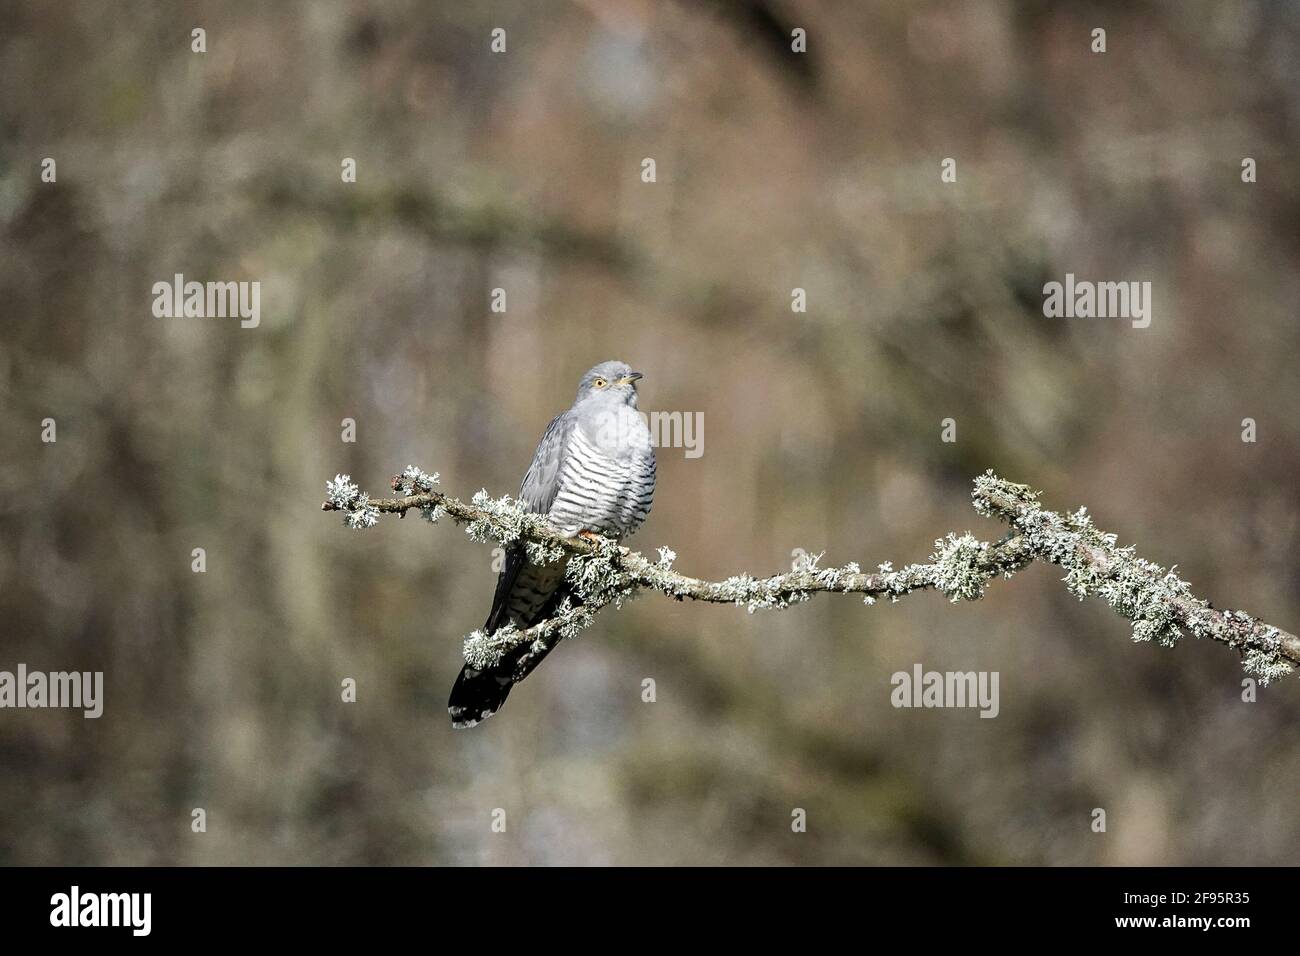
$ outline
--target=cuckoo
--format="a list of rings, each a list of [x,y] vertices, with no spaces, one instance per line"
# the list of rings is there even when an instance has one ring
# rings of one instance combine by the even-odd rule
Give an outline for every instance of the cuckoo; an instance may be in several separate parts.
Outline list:
[[[618,540],[633,534],[650,512],[656,477],[656,463],[649,430],[637,407],[636,382],[643,376],[621,361],[607,361],[592,367],[581,379],[573,406],[549,422],[520,487],[519,500],[524,509],[543,515],[554,530],[567,536],[597,534]],[[484,629],[490,634],[510,623],[523,630],[545,620],[570,593],[565,577],[565,560],[543,565],[530,562],[521,543],[509,549]],[[451,692],[448,707],[454,728],[471,727],[499,711],[514,684],[514,664],[527,645],[507,654],[496,666],[482,671],[465,665]]]

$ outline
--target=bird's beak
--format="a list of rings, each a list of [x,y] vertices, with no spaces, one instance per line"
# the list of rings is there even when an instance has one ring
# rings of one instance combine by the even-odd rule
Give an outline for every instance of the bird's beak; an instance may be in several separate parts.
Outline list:
[[[631,372],[618,380],[617,384],[624,385],[630,384],[642,378],[643,374],[639,372]]]

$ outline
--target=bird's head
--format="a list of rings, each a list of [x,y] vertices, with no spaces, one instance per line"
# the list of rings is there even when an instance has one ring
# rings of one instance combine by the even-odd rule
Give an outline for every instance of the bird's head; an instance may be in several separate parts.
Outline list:
[[[634,371],[626,363],[619,361],[606,361],[595,366],[586,372],[580,382],[577,397],[578,402],[595,402],[615,404],[627,404],[635,408],[637,403],[636,381],[642,377],[642,373]]]

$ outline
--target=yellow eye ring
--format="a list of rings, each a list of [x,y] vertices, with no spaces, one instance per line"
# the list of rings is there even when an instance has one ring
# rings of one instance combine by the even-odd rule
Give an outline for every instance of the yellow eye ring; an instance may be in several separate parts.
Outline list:
[[[605,388],[608,384],[607,380],[599,377],[594,379],[592,384],[598,388]]]

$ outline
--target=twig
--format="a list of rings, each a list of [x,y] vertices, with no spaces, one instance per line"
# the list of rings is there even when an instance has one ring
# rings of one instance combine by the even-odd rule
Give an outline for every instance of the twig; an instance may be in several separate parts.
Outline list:
[[[1115,535],[1096,530],[1085,508],[1067,515],[1040,508],[1037,492],[988,473],[976,478],[972,497],[977,513],[998,518],[1010,525],[1010,535],[995,544],[952,533],[936,541],[928,561],[895,569],[888,562],[866,573],[855,562],[836,568],[817,567],[822,554],[800,558],[791,571],[758,578],[743,573],[717,582],[687,576],[673,569],[674,553],[662,547],[657,561],[608,540],[564,537],[547,526],[543,516],[526,512],[508,497],[493,499],[482,490],[468,503],[436,490],[438,478],[411,467],[391,481],[399,497],[373,500],[343,475],[328,483],[323,510],[341,511],[350,528],[371,528],[382,514],[399,514],[415,509],[432,522],[446,513],[476,540],[527,547],[530,560],[543,563],[567,559],[566,576],[578,600],[564,602],[554,616],[522,631],[509,626],[489,635],[475,630],[465,641],[466,658],[477,667],[489,666],[517,647],[531,645],[515,664],[515,680],[522,680],[553,645],[587,627],[599,612],[650,588],[677,599],[740,605],[751,611],[788,607],[823,592],[862,594],[868,605],[883,597],[893,601],[917,590],[938,590],[954,602],[982,598],[986,584],[997,576],[1007,578],[1037,559],[1065,568],[1064,584],[1080,598],[1098,596],[1131,622],[1134,640],[1173,645],[1187,633],[1226,644],[1242,653],[1245,669],[1265,684],[1300,665],[1300,639],[1241,611],[1218,610],[1193,595],[1188,584],[1173,572],[1117,546]]]

